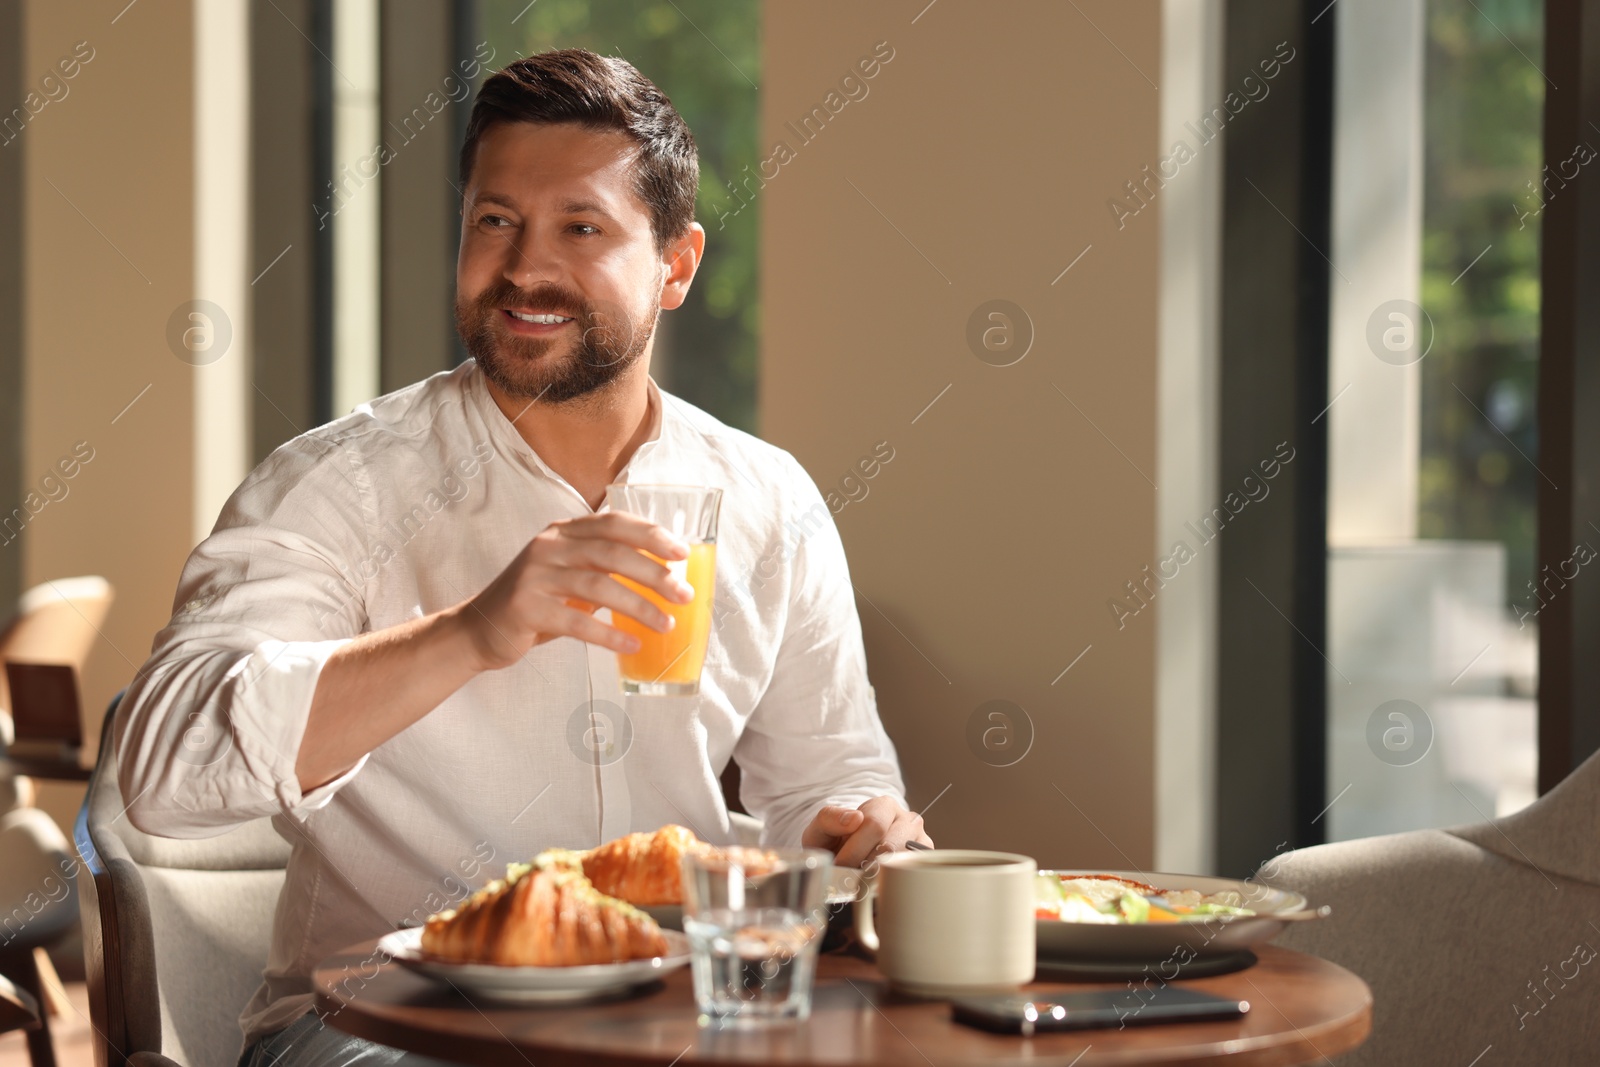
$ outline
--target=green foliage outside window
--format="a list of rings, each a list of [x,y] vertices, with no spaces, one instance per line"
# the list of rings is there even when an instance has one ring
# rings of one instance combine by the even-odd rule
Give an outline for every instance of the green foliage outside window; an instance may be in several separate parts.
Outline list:
[[[1431,0],[1427,5],[1423,266],[1423,304],[1436,328],[1434,347],[1421,364],[1422,386],[1419,530],[1423,537],[1502,541],[1508,549],[1508,602],[1532,604],[1526,586],[1535,574],[1535,514],[1540,476],[1535,408],[1539,330],[1540,208],[1552,193],[1542,188],[1542,111],[1547,84],[1543,75],[1543,2],[1533,0]]]

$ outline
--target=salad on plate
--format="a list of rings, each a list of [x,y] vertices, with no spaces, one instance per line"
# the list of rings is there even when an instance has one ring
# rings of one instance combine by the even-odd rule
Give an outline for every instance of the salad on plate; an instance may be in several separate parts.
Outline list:
[[[1036,878],[1036,919],[1095,924],[1145,924],[1199,922],[1222,917],[1248,917],[1258,913],[1245,907],[1242,893],[1230,889],[1206,895],[1194,889],[1167,890],[1117,875],[1086,875],[1042,871]]]

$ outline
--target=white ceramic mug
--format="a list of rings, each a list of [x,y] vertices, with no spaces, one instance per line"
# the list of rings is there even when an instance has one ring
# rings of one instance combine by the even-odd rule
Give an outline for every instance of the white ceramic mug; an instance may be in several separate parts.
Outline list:
[[[1035,887],[1036,861],[1023,855],[988,851],[938,849],[895,853],[879,858],[876,874],[854,909],[858,939],[876,954],[877,966],[895,987],[917,995],[940,996],[1009,991],[1034,979],[1036,954]],[[873,912],[873,897],[877,896],[877,916]]]

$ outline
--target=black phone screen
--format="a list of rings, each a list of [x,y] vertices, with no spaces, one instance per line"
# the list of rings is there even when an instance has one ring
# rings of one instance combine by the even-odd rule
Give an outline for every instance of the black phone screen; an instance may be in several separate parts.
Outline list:
[[[1155,989],[1130,989],[1072,993],[963,998],[952,1001],[954,1021],[996,1032],[1025,1035],[1055,1031],[1239,1018],[1250,1010],[1249,1002],[1233,998],[1224,998],[1168,985]]]

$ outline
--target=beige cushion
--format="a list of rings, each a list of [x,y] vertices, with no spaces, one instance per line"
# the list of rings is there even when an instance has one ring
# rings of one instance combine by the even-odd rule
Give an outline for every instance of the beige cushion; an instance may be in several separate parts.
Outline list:
[[[234,1063],[242,1048],[239,1014],[260,984],[276,902],[285,878],[282,870],[215,871],[144,868],[143,874],[153,927],[156,971],[160,978],[160,1012],[163,1055],[192,1067]]]
[[[1510,860],[1447,831],[1429,830],[1314,847],[1287,854],[1264,866],[1261,880],[1304,893],[1313,903],[1333,906],[1331,918],[1288,928],[1277,943],[1335,961],[1364,978],[1374,991],[1374,1029],[1369,1041],[1340,1064],[1468,1064],[1493,1045],[1483,1064],[1594,1063],[1600,1038],[1600,959],[1588,958],[1600,945],[1600,932],[1589,921],[1600,916],[1600,888]]]
[[[131,859],[142,866],[204,870],[281,870],[286,866],[291,849],[288,843],[275,830],[270,819],[258,819],[216,837],[200,839],[168,839],[146,834],[131,825],[125,817],[116,822],[116,831],[127,847]]]
[[[64,836],[49,815],[36,808],[18,808],[0,815],[0,950],[49,945],[77,922],[76,861]]]
[[[205,1067],[235,1063],[243,1044],[238,1017],[260,983],[290,847],[264,818],[214,838],[195,840],[167,840],[142,833],[129,823],[115,773],[95,774],[87,797],[90,829],[114,889],[122,936],[119,947],[129,1054],[159,1052],[183,1067]],[[111,729],[104,730],[100,767],[112,770]],[[164,1062],[158,1058],[145,1059],[153,1067]]]
[[[1451,830],[1455,834],[1501,856],[1533,866],[1552,875],[1559,875],[1600,886],[1600,753],[1586,760],[1557,786],[1523,810],[1505,818]]]

